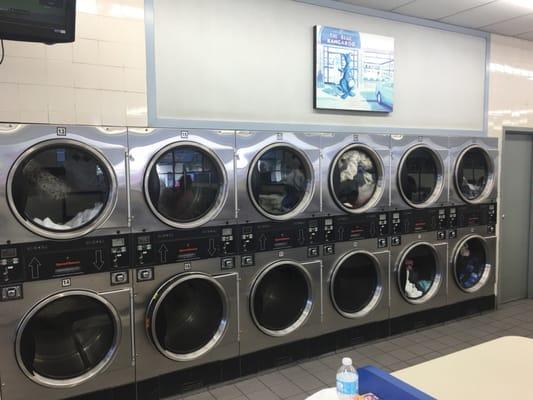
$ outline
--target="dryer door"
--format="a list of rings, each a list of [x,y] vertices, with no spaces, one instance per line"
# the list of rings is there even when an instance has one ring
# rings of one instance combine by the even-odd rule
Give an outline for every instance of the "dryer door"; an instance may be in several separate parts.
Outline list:
[[[236,277],[233,273],[215,278],[201,273],[179,274],[168,281],[159,288],[152,298],[146,316],[146,326],[147,332],[153,343],[162,354],[174,361],[189,361],[201,357],[216,347],[226,333],[229,319],[229,297],[235,297],[235,293],[228,293],[227,290],[234,290]]]
[[[263,269],[256,279],[252,287],[250,298],[250,312],[257,327],[268,335],[278,337],[288,335],[302,326],[307,320],[310,315],[313,305],[312,279],[309,273],[302,265],[292,261],[286,260],[276,262]]]
[[[489,155],[486,150],[479,146],[471,146],[460,154],[456,162],[454,174],[455,186],[460,196],[465,202],[472,203],[476,203],[481,202],[487,198],[492,189],[494,182],[494,165]]]
[[[153,213],[163,222],[173,227],[180,228],[192,228],[200,226],[208,222],[219,213],[225,202],[228,189],[226,171],[224,165],[217,155],[210,149],[197,143],[189,142],[182,142],[172,144],[160,150],[153,158],[147,168],[144,183],[145,197]]]
[[[380,199],[383,194],[384,188],[383,180],[384,174],[383,162],[375,151],[364,145],[355,145],[347,147],[337,154],[330,167],[330,175],[329,180],[331,195],[339,207],[349,213],[362,212],[375,205]]]
[[[468,293],[473,293],[479,291],[488,281],[492,273],[492,262],[491,252],[485,238],[477,235],[471,235],[466,237],[459,242],[454,250],[454,254],[452,260],[453,273],[455,281],[460,289]]]
[[[340,314],[347,318],[357,318],[362,317],[368,314],[375,308],[382,296],[383,288],[381,269],[379,264],[379,260],[373,254],[363,251],[354,251],[344,255],[337,263],[332,271],[330,281],[330,294],[333,305]]]
[[[434,245],[424,242],[418,242],[408,247],[401,255],[396,268],[396,273],[398,288],[400,292],[406,301],[413,304],[421,304],[425,303],[435,296],[440,287],[443,275],[442,266],[442,262]]]
[[[89,291],[70,291],[54,295],[37,304],[23,319],[17,332],[16,341],[16,356],[19,366],[28,378],[41,385],[49,387],[64,388],[77,386],[89,380],[105,369],[115,356],[121,335],[121,327],[119,315],[111,303],[101,296]]]
[[[117,189],[116,178],[111,165],[101,153],[83,143],[66,139],[59,139],[42,142],[29,149],[17,159],[8,176],[8,202],[13,213],[26,228],[43,237],[54,239],[69,239],[83,236],[96,228],[108,218],[116,203]]]
[[[402,158],[400,164],[398,175],[398,186],[404,201],[412,207],[419,208],[428,206],[439,198],[444,186],[444,165],[442,160],[438,154],[424,145],[418,145],[408,150]]]
[[[270,219],[279,220],[289,220],[306,209],[312,199],[314,188],[314,177],[313,168],[307,156],[297,148],[284,144],[275,144],[262,150],[251,163],[248,173],[248,189],[251,200],[257,210]]]

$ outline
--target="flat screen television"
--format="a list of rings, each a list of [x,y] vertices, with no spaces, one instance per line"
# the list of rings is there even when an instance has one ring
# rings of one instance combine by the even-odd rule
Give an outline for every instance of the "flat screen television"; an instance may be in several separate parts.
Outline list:
[[[0,0],[0,39],[34,42],[41,42],[50,44],[59,43],[73,42],[75,38],[75,28],[76,0]]]

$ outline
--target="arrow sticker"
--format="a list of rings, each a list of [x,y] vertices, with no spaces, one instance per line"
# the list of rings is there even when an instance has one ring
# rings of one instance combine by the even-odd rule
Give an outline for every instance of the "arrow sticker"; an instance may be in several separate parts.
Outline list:
[[[215,243],[215,239],[211,238],[210,240],[209,238],[209,245],[208,252],[210,256],[213,256],[215,254],[216,250]]]
[[[28,265],[31,271],[31,275],[32,279],[38,279],[40,274],[40,266],[42,265],[39,260],[35,257],[34,256]]]
[[[167,261],[167,257],[168,249],[165,244],[162,244],[159,249],[158,251],[160,255],[160,262],[162,263],[166,263]]]
[[[303,244],[305,243],[305,239],[303,229],[299,229],[298,232],[298,237],[297,239],[299,244]]]
[[[95,260],[93,263],[94,266],[97,270],[101,270],[104,265],[103,255],[102,250],[96,250],[95,253]]]
[[[338,238],[339,240],[343,240],[344,238],[344,229],[342,226],[338,228]]]
[[[266,238],[265,234],[262,234],[259,239],[260,245],[260,250],[265,250],[266,248],[266,242],[267,238]]]

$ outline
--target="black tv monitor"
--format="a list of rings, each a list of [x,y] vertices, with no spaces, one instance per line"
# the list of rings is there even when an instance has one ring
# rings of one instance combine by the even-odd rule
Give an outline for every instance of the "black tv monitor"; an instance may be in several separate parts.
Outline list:
[[[76,0],[0,0],[0,39],[34,42],[41,42],[50,44],[72,42],[75,40],[75,28]]]

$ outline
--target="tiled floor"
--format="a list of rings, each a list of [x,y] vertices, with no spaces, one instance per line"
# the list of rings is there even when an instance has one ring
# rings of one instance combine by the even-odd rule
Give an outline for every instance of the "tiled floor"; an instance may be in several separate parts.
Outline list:
[[[201,392],[171,399],[198,400],[273,400],[278,399],[301,400],[323,388],[334,386],[335,374],[343,356],[351,356],[357,367],[372,364],[390,372],[414,365],[478,344],[503,336],[515,335],[533,338],[533,300],[521,300],[501,306],[498,310],[473,317],[463,319],[347,349],[294,365],[290,365],[277,370],[273,370],[233,382],[215,386]]]

